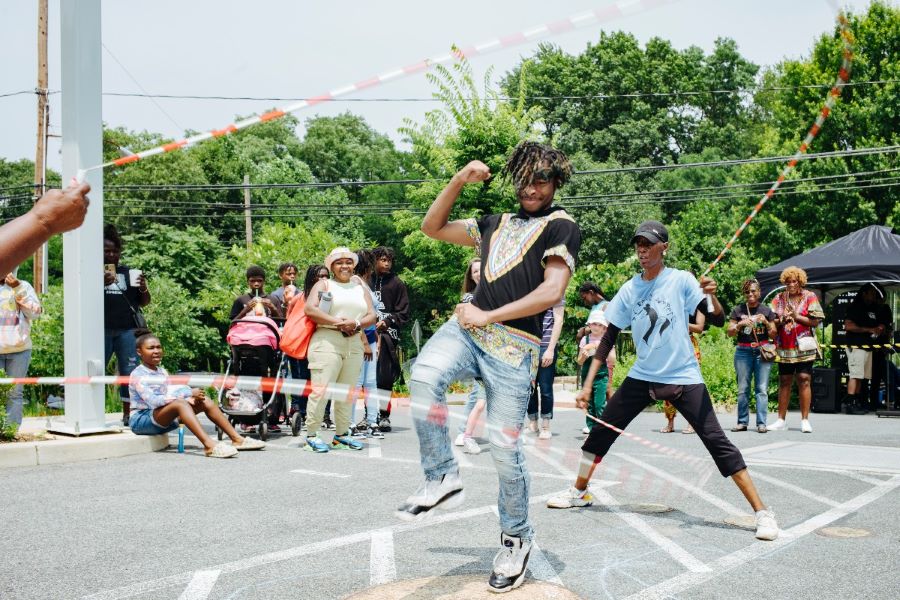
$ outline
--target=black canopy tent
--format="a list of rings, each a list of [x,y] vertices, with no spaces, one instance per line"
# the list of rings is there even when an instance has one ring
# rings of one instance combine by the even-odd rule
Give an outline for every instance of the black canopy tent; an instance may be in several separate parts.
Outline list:
[[[769,267],[757,271],[756,276],[765,297],[784,288],[779,279],[782,271],[789,266],[801,267],[806,273],[808,281],[806,287],[819,292],[826,304],[844,292],[857,289],[866,282],[878,282],[888,293],[888,306],[894,306],[900,293],[900,235],[894,234],[889,226],[872,225]],[[895,411],[878,411],[879,416],[900,416],[893,393],[895,385],[888,365],[887,385],[889,406],[894,405]],[[894,341],[899,337],[895,325]],[[897,311],[892,309],[896,319]],[[887,355],[886,359],[890,362],[891,358]]]
[[[756,276],[764,297],[783,287],[779,280],[780,273],[789,266],[801,267],[807,274],[808,282],[806,287],[822,291],[826,303],[845,291],[857,289],[866,282],[877,282],[889,291],[900,291],[900,235],[894,234],[890,227],[874,225],[862,229],[769,267],[757,271]]]

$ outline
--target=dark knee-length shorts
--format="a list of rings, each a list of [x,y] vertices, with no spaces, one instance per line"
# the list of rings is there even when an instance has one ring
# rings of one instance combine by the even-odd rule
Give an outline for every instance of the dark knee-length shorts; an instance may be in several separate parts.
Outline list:
[[[622,430],[651,402],[658,400],[669,400],[694,429],[714,461],[723,477],[728,477],[746,468],[742,455],[726,436],[717,419],[705,384],[677,385],[652,383],[627,377],[607,403],[600,419]],[[603,458],[619,435],[616,431],[599,424],[595,424],[581,449]]]

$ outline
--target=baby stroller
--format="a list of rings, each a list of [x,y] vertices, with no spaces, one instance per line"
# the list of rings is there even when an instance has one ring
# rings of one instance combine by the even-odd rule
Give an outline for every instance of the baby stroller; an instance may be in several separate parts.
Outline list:
[[[231,358],[228,362],[223,383],[218,389],[217,400],[222,412],[227,415],[231,424],[256,426],[259,438],[264,441],[268,438],[268,414],[278,401],[284,401],[284,395],[276,393],[282,377],[282,363],[284,359],[279,349],[280,336],[278,327],[272,319],[262,316],[248,316],[233,320],[226,339],[231,349]],[[228,375],[232,373],[241,377],[269,377],[274,378],[273,386],[267,390],[253,390],[233,388],[226,388]],[[223,432],[217,427],[218,440],[223,438]]]

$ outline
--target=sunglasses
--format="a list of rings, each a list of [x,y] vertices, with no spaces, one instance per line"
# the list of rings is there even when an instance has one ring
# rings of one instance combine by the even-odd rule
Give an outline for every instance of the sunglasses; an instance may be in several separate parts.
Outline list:
[[[556,171],[552,168],[546,168],[534,172],[532,180],[533,183],[544,183],[551,182],[555,180]]]

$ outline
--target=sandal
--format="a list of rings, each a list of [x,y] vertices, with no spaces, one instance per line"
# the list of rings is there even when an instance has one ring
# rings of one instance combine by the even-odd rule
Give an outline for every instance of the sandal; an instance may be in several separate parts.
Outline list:
[[[674,426],[673,424],[669,424],[664,427],[665,428],[659,429],[660,433],[670,433],[674,432]]]
[[[232,447],[240,451],[255,450],[261,450],[266,447],[266,443],[260,440],[253,438],[248,437],[244,437],[242,442],[239,444],[232,443]]]
[[[748,426],[744,424],[739,424],[732,428],[731,427],[731,432],[743,432],[748,430]]]
[[[682,434],[694,434],[696,433],[694,429],[690,426],[689,425],[686,429],[682,430]]]
[[[221,458],[229,458],[237,455],[238,451],[235,447],[220,441],[211,449],[206,449],[204,454],[208,457]]]

